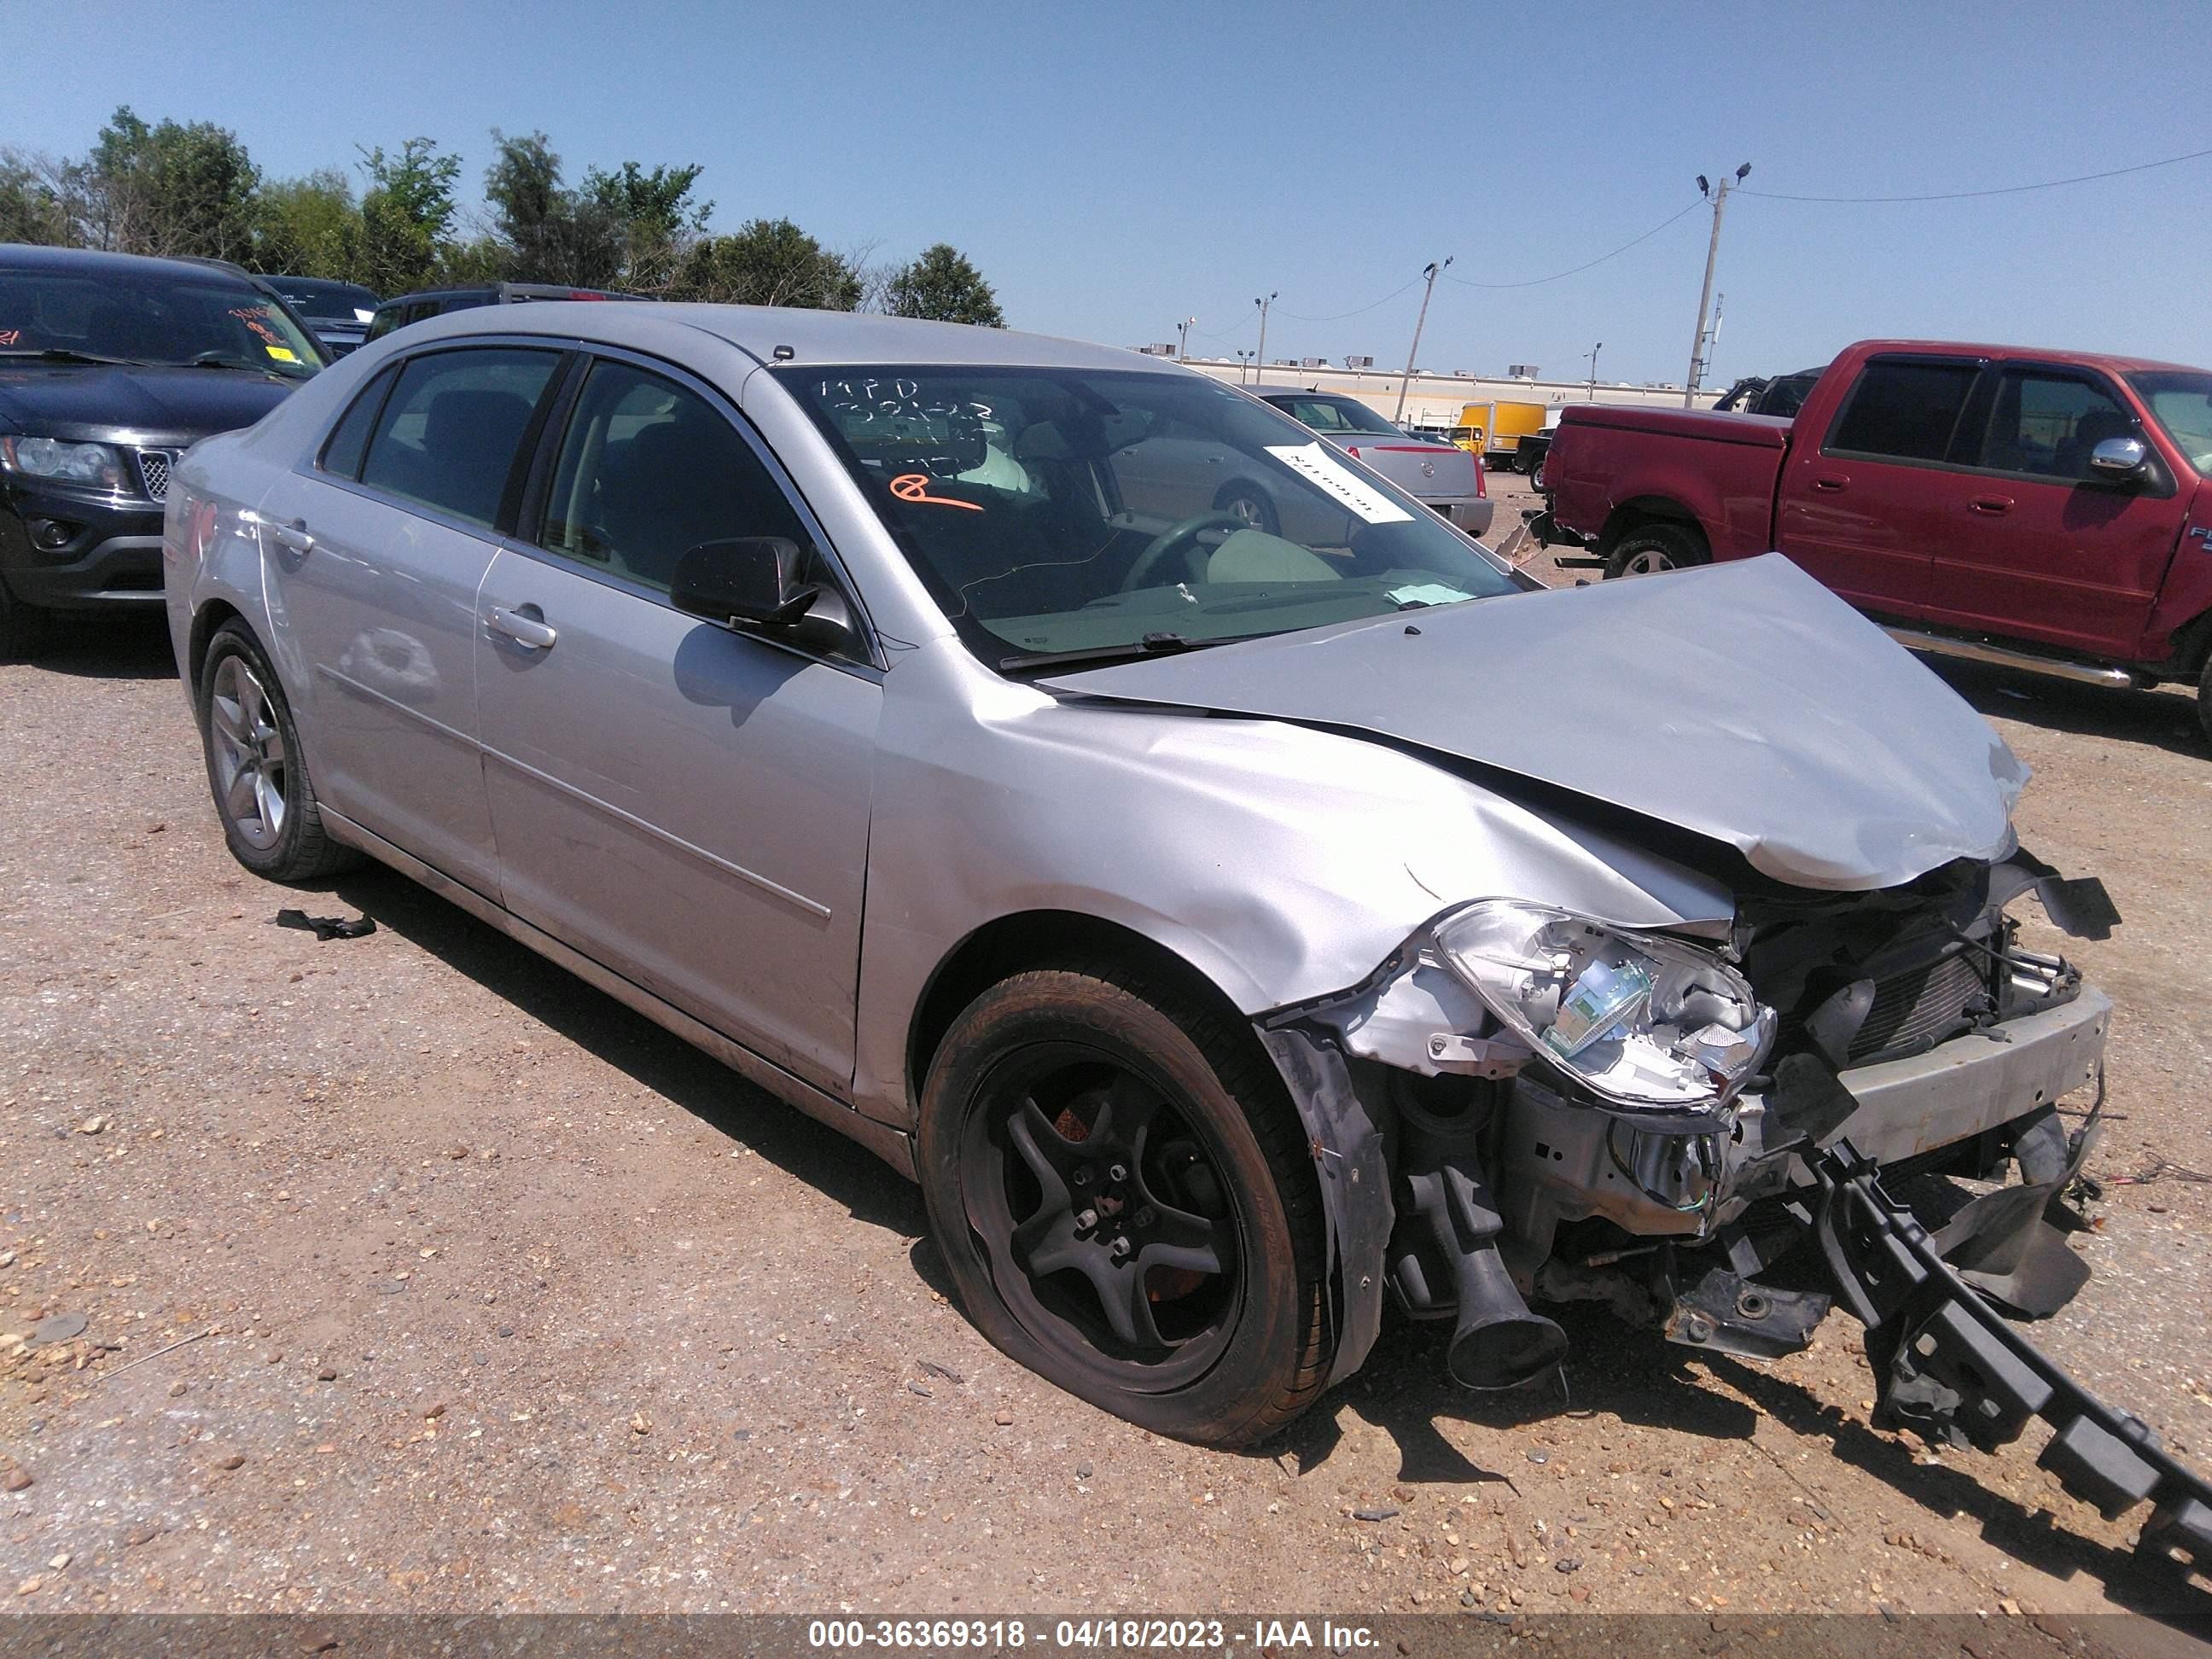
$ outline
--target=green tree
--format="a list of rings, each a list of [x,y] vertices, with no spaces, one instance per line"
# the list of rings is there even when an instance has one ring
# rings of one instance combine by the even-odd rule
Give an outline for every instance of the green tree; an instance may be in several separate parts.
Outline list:
[[[345,174],[334,168],[264,185],[256,200],[254,244],[251,264],[260,271],[351,280],[362,257],[363,219]]]
[[[398,155],[388,156],[381,148],[363,151],[362,167],[371,183],[362,199],[362,246],[354,278],[388,296],[422,287],[438,267],[441,248],[448,240],[455,210],[453,190],[461,169],[458,158],[439,155],[435,142],[424,137],[407,139]]]
[[[234,134],[210,122],[181,125],[167,118],[152,127],[125,105],[101,131],[87,160],[74,169],[81,234],[91,246],[133,253],[242,259],[252,255],[258,172]]]
[[[69,246],[78,241],[77,231],[62,181],[63,168],[51,159],[12,149],[0,150],[0,242]]]
[[[969,260],[949,244],[939,242],[924,250],[915,260],[890,274],[884,290],[884,307],[892,315],[1004,328],[1005,319],[992,288]]]
[[[495,154],[485,176],[485,196],[494,209],[495,233],[507,250],[506,275],[514,280],[599,287],[612,287],[623,275],[627,230],[613,208],[592,197],[567,189],[562,183],[561,160],[543,132],[512,138],[494,129]]]
[[[865,295],[864,282],[854,261],[830,251],[787,219],[750,221],[732,234],[701,238],[684,256],[666,297],[710,301],[850,311],[857,308]]]
[[[623,227],[624,247],[621,286],[636,291],[658,294],[671,286],[684,253],[703,234],[714,204],[692,202],[691,191],[702,169],[697,163],[674,167],[656,166],[648,173],[635,161],[625,161],[615,173],[589,169],[580,192],[584,198]]]

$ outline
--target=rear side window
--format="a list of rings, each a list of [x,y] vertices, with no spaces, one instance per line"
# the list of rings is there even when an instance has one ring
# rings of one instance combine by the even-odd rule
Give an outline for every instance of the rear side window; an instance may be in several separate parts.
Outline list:
[[[389,367],[376,376],[351,404],[331,433],[322,453],[321,466],[325,472],[357,480],[373,426],[396,371]]]
[[[1939,463],[1948,457],[1961,412],[1981,369],[1972,362],[1933,362],[1876,360],[1865,366],[1824,447],[1825,451],[1884,459]]]
[[[702,397],[675,382],[626,364],[603,360],[594,364],[574,410],[555,473],[540,540],[548,550],[666,592],[682,554],[703,543],[742,538],[780,537],[810,549],[811,538],[774,477],[727,418]]]
[[[473,524],[494,526],[520,441],[560,359],[556,351],[489,347],[442,351],[415,358],[405,364],[378,419],[359,480],[363,483],[428,506]]]

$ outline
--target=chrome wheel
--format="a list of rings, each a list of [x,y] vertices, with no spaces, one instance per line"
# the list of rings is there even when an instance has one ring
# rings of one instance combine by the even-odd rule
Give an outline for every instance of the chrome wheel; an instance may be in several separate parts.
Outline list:
[[[248,845],[264,851],[276,846],[287,818],[287,756],[284,742],[268,693],[249,664],[234,653],[222,659],[213,678],[210,704],[217,802],[231,829]]]
[[[1624,562],[1622,574],[1629,576],[1645,575],[1662,573],[1677,568],[1674,561],[1664,550],[1656,548],[1646,548],[1637,551]]]

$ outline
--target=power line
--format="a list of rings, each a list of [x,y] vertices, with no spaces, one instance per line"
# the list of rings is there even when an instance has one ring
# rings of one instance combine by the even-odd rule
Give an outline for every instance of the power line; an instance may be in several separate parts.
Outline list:
[[[1495,290],[1520,289],[1546,284],[1578,274],[1619,256],[1655,236],[1689,213],[1705,204],[1702,198],[1687,204],[1680,210],[1650,230],[1607,253],[1577,266],[1550,276],[1514,283],[1486,283],[1468,278],[1446,276],[1447,280],[1471,288]]]
[[[2001,188],[1922,194],[1878,196],[1832,196],[1790,194],[1743,189],[1741,193],[1769,199],[1820,204],[1906,204],[1957,200],[2023,193],[2110,179],[2212,156],[2212,149],[2093,173]]]
[[[1425,269],[1422,274],[1417,275],[1396,290],[1370,304],[1347,312],[1323,316],[1310,316],[1285,312],[1280,315],[1310,322],[1329,322],[1362,314],[1377,308],[1404,294],[1425,281]]]

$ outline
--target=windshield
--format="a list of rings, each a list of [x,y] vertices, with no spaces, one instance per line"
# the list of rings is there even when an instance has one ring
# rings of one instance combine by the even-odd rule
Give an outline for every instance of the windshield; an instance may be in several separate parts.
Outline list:
[[[886,367],[775,372],[823,429],[902,550],[974,650],[999,667],[1019,672],[1030,659],[1070,653],[1131,655],[1299,629],[1517,591],[1516,577],[1417,501],[1358,467],[1304,428],[1231,388],[1192,374]]]
[[[2201,474],[2212,475],[2212,373],[2177,370],[2138,373],[2126,377],[2172,441],[2182,449],[2194,469]]]
[[[260,370],[297,380],[313,375],[327,361],[320,349],[277,303],[258,290],[212,272],[204,278],[172,275],[11,269],[0,269],[0,354],[72,353],[136,363],[212,366]]]
[[[366,322],[380,301],[375,292],[359,285],[331,279],[272,278],[270,282],[299,315],[313,321]]]
[[[1311,395],[1267,394],[1266,400],[1308,427],[1324,433],[1358,433],[1397,437],[1406,435],[1381,416],[1352,398]]]

